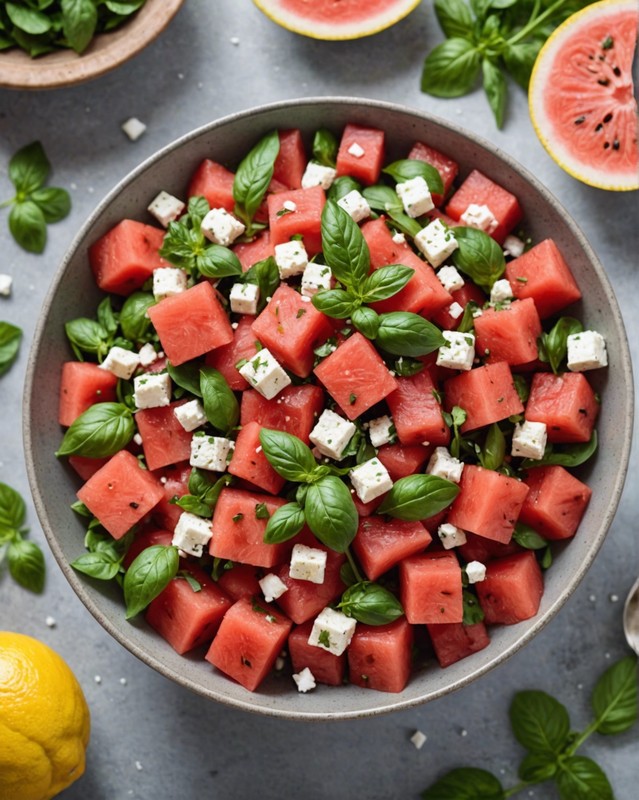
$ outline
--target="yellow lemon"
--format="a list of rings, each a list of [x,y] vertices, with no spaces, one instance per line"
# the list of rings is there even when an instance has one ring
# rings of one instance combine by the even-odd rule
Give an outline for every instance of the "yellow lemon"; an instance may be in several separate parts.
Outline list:
[[[66,662],[48,646],[28,636],[12,632],[0,631],[0,800],[50,800],[83,774],[85,767],[85,753],[90,731],[90,714],[82,689]]]

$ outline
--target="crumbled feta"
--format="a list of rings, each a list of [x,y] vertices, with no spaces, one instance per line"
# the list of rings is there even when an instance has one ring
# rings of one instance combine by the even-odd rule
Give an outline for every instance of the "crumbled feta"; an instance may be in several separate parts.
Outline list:
[[[309,436],[311,442],[315,444],[321,455],[340,461],[343,452],[356,431],[356,425],[329,409],[325,409],[322,413]]]
[[[543,457],[545,450],[547,439],[547,429],[546,424],[542,422],[525,421],[522,423],[517,423],[513,432],[511,456],[514,456],[539,460]]]
[[[7,274],[0,274],[0,296],[8,297],[11,293],[12,285],[13,280],[11,276]]]
[[[302,242],[297,240],[292,240],[274,246],[274,256],[279,272],[280,278],[285,279],[303,273],[308,263],[308,254]]]
[[[187,277],[185,272],[179,268],[167,267],[164,267],[153,270],[153,293],[156,300],[159,301],[165,298],[177,295],[185,291],[187,287]]]
[[[440,268],[437,273],[437,277],[444,288],[450,293],[458,290],[463,287],[465,282],[463,278],[455,266],[445,265]]]
[[[392,241],[397,244],[403,244],[406,242],[406,238],[404,234],[401,232],[395,232],[392,237]]]
[[[467,563],[465,569],[466,574],[469,584],[473,584],[484,580],[486,576],[486,566],[482,563],[478,561],[472,561]]]
[[[185,208],[184,202],[163,190],[152,200],[147,209],[152,216],[164,227],[168,227],[169,223],[176,220],[182,213]]]
[[[466,371],[471,369],[475,354],[475,338],[473,334],[453,331],[442,331],[442,335],[447,343],[439,348],[436,362],[437,366]]]
[[[385,415],[369,421],[368,431],[371,444],[377,448],[392,441],[394,434],[394,429],[393,422],[390,416]]]
[[[290,200],[285,200],[282,205],[282,208],[289,212],[293,212],[297,211],[297,205],[294,201]]]
[[[455,483],[459,483],[464,466],[463,462],[451,455],[446,447],[436,447],[428,463],[426,473],[440,477]]]
[[[312,262],[305,267],[302,277],[301,286],[301,292],[303,296],[311,297],[321,290],[329,290],[332,286],[332,271],[330,267],[325,265]]]
[[[113,346],[109,351],[105,359],[99,366],[103,369],[110,372],[117,377],[124,380],[129,380],[141,362],[139,354],[118,346]]]
[[[354,189],[338,200],[337,204],[347,212],[355,222],[359,222],[369,217],[371,213],[370,205],[358,190]]]
[[[188,554],[198,557],[202,556],[204,547],[210,540],[212,536],[212,525],[210,521],[189,512],[183,512],[180,516],[173,533],[172,544]]]
[[[452,319],[457,320],[464,313],[464,309],[458,302],[454,301],[455,302],[451,303],[447,310],[449,315]]]
[[[459,220],[463,225],[481,230],[489,234],[493,233],[499,224],[493,213],[487,205],[470,204],[461,215]]]
[[[506,279],[499,279],[493,285],[490,294],[490,302],[494,304],[502,303],[512,299],[514,295],[512,289],[510,282]]]
[[[446,228],[440,219],[435,219],[419,232],[414,238],[414,242],[416,246],[422,253],[433,267],[439,267],[458,247],[458,243],[452,231]]]
[[[140,360],[140,364],[144,367],[149,366],[157,360],[158,356],[153,345],[150,343],[145,343],[140,349],[138,355]]]
[[[350,470],[349,475],[352,484],[360,500],[364,503],[370,502],[391,489],[393,484],[389,474],[386,468],[377,457],[367,460]]]
[[[214,208],[209,211],[201,222],[201,230],[204,236],[211,241],[219,245],[229,247],[245,230],[245,226],[235,217],[223,208]]]
[[[348,617],[344,614],[329,607],[325,607],[314,621],[308,641],[309,645],[320,647],[325,650],[339,656],[344,652],[350,643],[356,628],[356,620]]]
[[[136,445],[140,446],[144,443],[143,442],[142,436],[138,433],[136,433],[133,437],[133,441]]]
[[[316,683],[314,675],[308,667],[306,667],[299,673],[294,673],[292,676],[297,686],[297,688],[300,693],[304,693],[316,688]]]
[[[525,244],[519,237],[512,235],[507,235],[504,241],[503,246],[504,254],[517,258],[522,255],[525,249]]]
[[[134,400],[135,404],[138,409],[166,406],[170,404],[172,387],[170,376],[166,373],[147,373],[134,378]]]
[[[466,534],[464,530],[450,523],[443,523],[438,527],[437,534],[444,548],[448,550],[466,543],[467,539]]]
[[[353,142],[349,147],[347,151],[349,154],[357,158],[360,158],[364,156],[365,152],[364,148],[359,144],[357,142]]]
[[[260,291],[258,285],[250,283],[235,283],[232,287],[229,296],[231,311],[235,313],[253,315],[257,314]]]
[[[194,399],[174,408],[174,414],[179,423],[185,431],[190,432],[203,425],[208,421],[202,404],[198,399]]]
[[[258,581],[259,585],[264,596],[265,601],[269,603],[281,597],[288,589],[285,583],[274,573],[269,573]]]
[[[422,176],[417,176],[413,178],[396,184],[396,192],[402,203],[406,214],[412,218],[416,218],[426,213],[434,208],[434,204],[427,184],[425,180]]]
[[[226,471],[227,465],[227,457],[234,444],[232,441],[226,438],[207,435],[203,432],[197,432],[192,437],[191,442],[190,465],[194,467],[216,472],[222,472]]]
[[[136,141],[143,135],[147,128],[145,124],[135,117],[131,117],[122,124],[121,128],[131,141]]]
[[[296,544],[293,548],[289,568],[289,576],[294,579],[307,581],[316,584],[321,584],[324,582],[327,559],[327,552],[318,548],[314,548],[301,544]]]
[[[57,621],[56,623],[56,619],[52,616],[47,616],[45,619],[45,623],[47,627],[52,628],[56,627]]]
[[[604,367],[608,365],[606,345],[604,337],[595,330],[587,330],[580,333],[572,334],[567,337],[567,363],[568,369],[574,372],[579,372]]]
[[[273,399],[282,389],[291,384],[291,379],[268,349],[264,348],[239,369],[240,374],[245,378],[250,385],[267,399]]]
[[[427,740],[426,736],[421,730],[416,730],[410,738],[411,743],[414,745],[417,750],[421,749]]]
[[[324,190],[328,190],[336,178],[336,169],[311,161],[307,166],[301,180],[301,187],[305,189],[317,186],[321,186]]]

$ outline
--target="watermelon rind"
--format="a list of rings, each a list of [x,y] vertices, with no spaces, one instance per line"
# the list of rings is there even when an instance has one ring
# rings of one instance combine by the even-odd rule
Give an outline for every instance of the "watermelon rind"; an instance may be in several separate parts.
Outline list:
[[[639,5],[636,0],[603,0],[586,7],[570,17],[554,31],[541,49],[532,72],[529,88],[529,109],[534,128],[542,144],[556,163],[569,174],[590,186],[611,191],[631,191],[639,188],[639,151],[637,145],[638,117],[632,82],[632,57],[636,46]],[[614,74],[608,87],[601,84],[591,66],[599,66],[606,51],[602,47],[602,27],[609,33],[628,66],[620,75]],[[615,117],[615,123],[625,134],[624,140],[610,142],[604,123],[610,117]],[[560,108],[549,109],[551,95],[559,102]],[[586,73],[593,74],[593,78],[582,79]]]
[[[371,11],[369,0],[348,3],[349,19],[340,19],[342,13],[325,22],[311,17],[304,13],[305,0],[253,0],[254,4],[273,21],[292,32],[320,40],[350,40],[372,35],[388,28],[401,20],[419,5],[422,0],[387,0],[376,5],[384,6],[377,11]]]

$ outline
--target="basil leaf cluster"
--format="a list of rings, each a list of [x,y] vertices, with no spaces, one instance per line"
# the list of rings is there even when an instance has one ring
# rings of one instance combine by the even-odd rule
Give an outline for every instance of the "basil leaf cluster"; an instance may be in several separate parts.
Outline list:
[[[6,555],[10,575],[21,586],[37,594],[43,591],[45,580],[45,563],[43,554],[38,544],[25,538],[28,533],[28,529],[24,524],[26,516],[26,508],[24,500],[16,490],[4,483],[0,483],[0,564]]]

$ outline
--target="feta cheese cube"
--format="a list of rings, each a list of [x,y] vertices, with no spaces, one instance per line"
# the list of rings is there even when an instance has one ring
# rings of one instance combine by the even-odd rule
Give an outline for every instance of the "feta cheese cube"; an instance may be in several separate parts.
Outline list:
[[[337,204],[347,212],[355,222],[359,222],[369,217],[372,212],[368,203],[361,193],[357,190],[353,190],[338,200]]]
[[[434,208],[434,204],[427,184],[425,180],[422,176],[417,176],[413,178],[396,184],[396,193],[401,200],[405,211],[408,216],[415,218],[421,216]]]
[[[320,613],[314,621],[308,641],[309,645],[320,647],[325,650],[339,656],[344,652],[350,643],[356,628],[356,621],[342,613],[326,606]]]
[[[123,131],[131,141],[136,141],[143,135],[147,128],[145,124],[135,117],[131,117],[123,123],[121,127]]]
[[[507,235],[504,241],[503,246],[504,254],[516,258],[522,255],[525,249],[525,244],[519,237],[512,235]]]
[[[317,162],[310,161],[307,166],[301,180],[301,187],[305,189],[317,186],[321,186],[324,190],[328,190],[336,178],[336,170],[331,167],[323,165]]]
[[[439,348],[436,363],[439,366],[466,371],[471,369],[475,355],[475,338],[473,334],[453,331],[441,331],[446,343]]]
[[[158,356],[153,345],[150,343],[145,343],[140,349],[138,354],[140,361],[141,366],[145,367],[149,366],[157,360]]]
[[[349,154],[357,158],[360,158],[364,156],[365,152],[364,148],[357,142],[353,142],[349,147],[347,151]]]
[[[316,684],[315,677],[309,668],[305,667],[300,673],[294,673],[292,676],[297,686],[298,692],[305,693],[315,688]]]
[[[458,244],[452,231],[446,228],[440,219],[435,219],[419,232],[414,238],[414,242],[416,246],[433,267],[438,267],[458,248]]]
[[[379,459],[375,457],[353,468],[349,473],[349,477],[357,495],[362,502],[366,503],[371,501],[390,490],[392,487],[393,483],[386,468]]]
[[[202,403],[198,400],[194,399],[174,408],[174,415],[184,430],[190,432],[205,424],[207,420]]]
[[[452,319],[457,320],[464,313],[464,309],[459,303],[455,301],[455,302],[451,303],[447,310],[449,315]]]
[[[296,544],[293,548],[289,568],[289,576],[294,579],[307,581],[316,584],[321,584],[324,582],[327,559],[327,552],[318,548],[314,548],[301,544]]]
[[[444,549],[450,549],[465,544],[467,540],[466,534],[464,530],[450,523],[443,523],[438,528],[437,532]]]
[[[357,429],[355,424],[329,409],[325,409],[322,413],[310,434],[310,440],[317,448],[321,454],[335,460],[340,460],[344,450],[355,433]]]
[[[12,284],[13,280],[11,276],[7,274],[0,274],[0,296],[8,297],[11,293]]]
[[[472,561],[466,564],[465,569],[466,574],[469,584],[473,584],[484,580],[486,576],[486,566],[482,563],[478,561]]]
[[[269,603],[281,597],[288,589],[285,583],[274,573],[269,573],[262,578],[258,582],[264,596],[265,601]]]
[[[225,472],[227,467],[227,459],[230,451],[234,446],[234,442],[226,438],[208,435],[203,432],[196,432],[191,439],[191,452],[189,462],[191,466],[215,472]]]
[[[297,240],[292,240],[274,246],[274,256],[281,279],[285,279],[303,273],[308,263],[308,254],[302,242]]]
[[[187,287],[187,277],[185,272],[178,268],[168,267],[164,267],[153,270],[153,293],[156,300],[159,301],[165,298],[177,295],[185,291]]]
[[[186,553],[198,557],[202,556],[204,547],[210,540],[212,536],[212,525],[210,521],[189,512],[183,512],[180,516],[174,530],[172,541],[172,545],[176,546]]]
[[[245,230],[244,224],[223,208],[214,208],[209,211],[202,221],[201,226],[201,230],[205,237],[214,243],[227,247],[231,245]]]
[[[567,337],[567,363],[568,369],[574,372],[579,372],[604,367],[608,365],[606,345],[604,337],[595,330],[587,330],[580,333],[572,334]]]
[[[185,203],[179,199],[164,191],[160,191],[158,195],[151,202],[147,209],[152,216],[164,227],[168,227],[169,223],[177,219],[181,215],[185,208]]]
[[[291,384],[291,379],[268,349],[264,348],[239,369],[240,374],[245,378],[250,385],[267,399],[273,399],[282,389]]]
[[[129,380],[141,362],[139,354],[118,346],[113,346],[109,351],[105,359],[99,366],[103,369],[110,372],[120,379]]]
[[[426,473],[440,477],[455,483],[459,483],[464,466],[463,462],[452,456],[445,447],[436,447],[428,463]]]
[[[487,205],[470,204],[467,208],[461,215],[459,220],[463,225],[484,231],[489,234],[493,233],[499,223],[490,209]]]
[[[395,433],[393,422],[390,416],[385,415],[369,421],[368,431],[371,444],[377,448],[392,441]]]
[[[437,273],[437,277],[444,288],[450,293],[458,290],[463,287],[465,282],[463,278],[455,266],[445,265],[440,268]]]
[[[542,422],[525,421],[522,423],[517,423],[513,433],[511,455],[524,458],[529,458],[537,460],[543,458],[547,440],[547,431],[546,424]]]
[[[229,296],[231,311],[235,313],[253,315],[257,314],[260,291],[258,285],[250,283],[235,283],[232,287]]]
[[[301,286],[301,292],[303,296],[311,297],[319,291],[330,289],[333,284],[331,267],[313,262],[305,267],[302,277]]]
[[[494,304],[503,303],[512,299],[514,295],[512,289],[510,282],[506,279],[499,279],[493,285],[490,294],[490,302]]]

